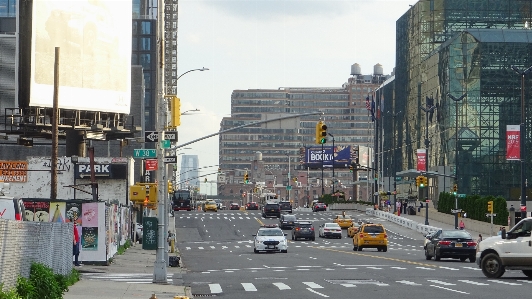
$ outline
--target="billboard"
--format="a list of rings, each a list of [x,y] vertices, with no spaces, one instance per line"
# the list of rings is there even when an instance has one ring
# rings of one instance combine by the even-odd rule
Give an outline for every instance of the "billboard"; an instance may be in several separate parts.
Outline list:
[[[333,162],[335,168],[349,168],[350,164],[355,162],[355,160],[358,156],[358,146],[349,146],[341,145],[336,147],[328,146],[324,146],[322,150],[322,146],[311,147],[305,148],[304,167],[315,168],[322,168],[322,164],[324,168],[333,167]]]
[[[19,31],[21,36],[19,50],[20,72],[18,88],[18,96],[19,106],[53,107],[55,47],[59,47],[59,108],[66,109],[112,112],[130,114],[131,88],[132,2],[125,0],[106,1],[102,0],[71,0],[67,1],[47,0],[32,0],[21,2],[19,18]]]

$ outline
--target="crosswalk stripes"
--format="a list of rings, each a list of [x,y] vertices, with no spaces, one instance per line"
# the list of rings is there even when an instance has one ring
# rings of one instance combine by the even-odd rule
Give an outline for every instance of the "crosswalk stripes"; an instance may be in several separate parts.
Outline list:
[[[89,280],[102,280],[119,282],[123,282],[133,284],[144,284],[153,283],[153,274],[143,273],[81,273],[81,278]],[[170,284],[173,280],[172,278],[173,274],[167,274],[167,280]]]
[[[499,284],[515,285],[520,286],[531,282],[528,280],[517,280],[514,283],[502,280],[486,280],[495,284],[471,280],[456,280],[456,282],[452,282],[435,279],[429,279],[422,281],[401,280],[386,283],[375,280],[361,279],[363,280],[347,280],[331,281],[325,280],[325,283],[321,282],[321,283],[309,281],[291,283],[275,282],[264,284],[258,284],[247,282],[240,283],[240,287],[236,287],[237,290],[248,292],[256,292],[267,289],[272,289],[268,286],[273,285],[275,289],[281,291],[296,290],[300,288],[301,286],[310,291],[316,290],[325,291],[329,288],[334,286],[338,286],[346,288],[362,287],[366,286],[387,287],[394,284],[407,286],[410,287],[433,286],[440,287],[461,287],[482,286],[480,287]],[[209,283],[208,286],[211,294],[220,294],[224,292],[222,285],[219,283]],[[236,286],[229,286],[228,289],[231,289]],[[192,290],[194,294],[194,287]]]

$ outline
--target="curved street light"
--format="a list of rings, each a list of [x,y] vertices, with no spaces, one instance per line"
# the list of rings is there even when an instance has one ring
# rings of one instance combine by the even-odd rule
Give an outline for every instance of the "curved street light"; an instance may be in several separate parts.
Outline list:
[[[195,71],[205,71],[210,69],[204,67],[200,69],[194,69],[187,71],[186,72],[182,74],[177,77],[176,81],[180,79],[183,76],[188,73]]]

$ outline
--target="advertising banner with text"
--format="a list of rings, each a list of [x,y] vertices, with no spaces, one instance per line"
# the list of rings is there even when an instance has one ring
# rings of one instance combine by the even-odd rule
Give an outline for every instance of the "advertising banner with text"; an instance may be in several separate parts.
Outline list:
[[[426,161],[426,149],[417,149],[417,171],[427,171],[426,168],[427,168]]]
[[[508,160],[520,160],[520,126],[518,125],[507,125],[506,140],[507,151],[506,158]]]
[[[335,168],[349,168],[350,164],[355,162],[355,160],[358,156],[358,146],[335,146],[334,148],[331,146],[326,146],[322,147],[313,147],[305,148],[304,167],[308,167],[314,169],[324,167],[324,168],[333,167],[333,162]]]

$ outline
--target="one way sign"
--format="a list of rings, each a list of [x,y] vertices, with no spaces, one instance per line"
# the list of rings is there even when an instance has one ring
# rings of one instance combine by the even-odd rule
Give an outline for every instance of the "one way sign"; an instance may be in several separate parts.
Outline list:
[[[155,131],[145,131],[145,142],[158,142],[159,140],[159,132]],[[174,131],[170,132],[165,132],[165,140],[167,140],[175,142],[178,140],[177,135],[177,131]]]

